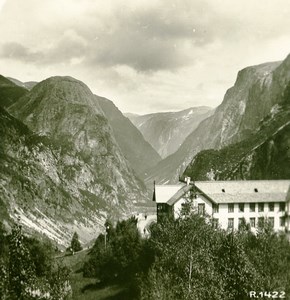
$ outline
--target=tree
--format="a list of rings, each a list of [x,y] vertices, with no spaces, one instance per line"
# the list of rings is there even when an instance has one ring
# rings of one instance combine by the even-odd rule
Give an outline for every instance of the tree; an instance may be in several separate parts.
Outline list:
[[[73,252],[76,252],[82,250],[82,247],[80,243],[78,234],[75,231],[74,233],[71,241],[71,245],[70,246]]]
[[[9,263],[8,276],[9,280],[8,285],[8,289],[12,299],[24,299],[27,294],[27,290],[34,284],[35,278],[35,271],[34,266],[31,259],[29,251],[25,244],[23,240],[22,230],[20,225],[15,225],[13,229],[10,237],[9,250]]]

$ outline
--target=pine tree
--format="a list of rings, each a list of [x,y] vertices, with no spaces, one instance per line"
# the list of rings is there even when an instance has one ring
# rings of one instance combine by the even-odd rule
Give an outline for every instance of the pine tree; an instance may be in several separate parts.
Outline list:
[[[76,252],[82,250],[82,247],[80,243],[78,234],[75,232],[74,232],[71,242],[71,246],[70,246],[73,252]]]

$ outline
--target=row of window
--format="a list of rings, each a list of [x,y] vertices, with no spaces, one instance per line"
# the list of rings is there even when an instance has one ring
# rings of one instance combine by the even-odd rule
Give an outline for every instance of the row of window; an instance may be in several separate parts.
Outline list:
[[[266,205],[268,205],[268,211],[274,211],[275,205],[275,203],[274,202],[270,202],[268,203],[249,203],[249,211],[252,212],[256,212],[256,207],[258,207],[258,212],[263,212],[265,208]],[[235,205],[234,203],[230,203],[229,205],[228,203],[228,211],[229,213],[233,213],[234,211]],[[245,203],[239,203],[238,206],[238,211],[240,212],[244,212],[245,208]],[[285,211],[285,202],[279,202],[279,211]],[[214,204],[213,207],[213,211],[214,213],[218,213],[219,211],[219,204]]]
[[[265,218],[264,217],[260,217],[258,218],[251,218],[249,219],[251,228],[262,227],[263,227],[265,222]],[[228,229],[233,229],[234,227],[234,218],[228,218]],[[242,228],[240,227],[246,225],[246,222],[244,218],[239,218],[238,221],[238,228]],[[270,217],[266,219],[268,220],[267,221],[269,225],[269,226],[274,227],[274,217]],[[279,223],[280,227],[284,227],[285,225],[285,219],[284,217],[280,217],[279,219]],[[216,226],[217,228],[219,219],[217,218],[216,217],[213,221],[213,224],[215,228]]]

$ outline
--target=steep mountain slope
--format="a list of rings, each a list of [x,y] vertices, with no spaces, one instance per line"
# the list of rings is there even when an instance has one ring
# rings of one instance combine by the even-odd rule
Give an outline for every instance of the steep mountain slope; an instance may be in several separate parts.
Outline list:
[[[15,102],[21,97],[27,93],[27,91],[25,88],[17,86],[17,85],[8,79],[1,75],[0,76],[0,106],[4,107],[4,108],[9,106]]]
[[[15,152],[11,152],[7,141],[7,147],[2,151],[10,158],[7,169],[16,168],[15,174],[19,174],[28,185],[27,192],[31,197],[31,203],[43,214],[50,214],[49,220],[53,224],[53,216],[59,208],[50,211],[49,203],[62,202],[64,211],[58,211],[63,223],[73,226],[75,218],[83,229],[88,219],[91,220],[108,215],[112,218],[118,218],[130,213],[134,201],[145,201],[146,191],[143,184],[134,174],[120,150],[113,136],[112,130],[89,88],[81,82],[69,77],[54,77],[41,82],[9,108],[10,112],[23,121],[35,134],[34,143],[29,151],[23,146],[14,144],[12,134],[5,139],[10,141]],[[22,193],[21,183],[10,185],[12,178],[6,177],[3,183],[9,186],[5,190],[15,194],[14,198],[17,203],[26,203],[26,197]],[[38,172],[30,169],[33,164],[37,164]],[[17,158],[17,166],[11,166],[13,158]],[[53,193],[55,184],[62,192]],[[47,206],[39,207],[38,203],[47,203]],[[26,173],[22,176],[22,165]],[[33,217],[25,215],[30,221]],[[1,134],[5,135],[5,128]],[[47,143],[49,149],[44,148]],[[92,220],[88,226],[92,226]],[[7,128],[12,125],[8,123]],[[21,134],[18,135],[21,141]]]
[[[259,122],[267,115],[276,104],[280,104],[283,100],[283,95],[287,85],[290,80],[290,55],[282,62],[268,63],[256,66],[248,67],[239,72],[234,86],[227,91],[225,95],[222,103],[215,111],[214,115],[201,122],[197,129],[190,134],[180,148],[175,153],[159,163],[156,167],[147,171],[147,176],[146,181],[151,183],[154,179],[158,182],[175,182],[198,152],[205,149],[219,149],[229,144],[241,141],[249,137],[253,133],[257,132],[259,126]]]
[[[7,77],[7,78],[18,86],[22,87],[28,90],[30,90],[39,82],[33,81],[23,82],[17,79],[9,77]]]
[[[195,107],[177,112],[168,112],[148,114],[146,115],[127,114],[127,116],[138,129],[140,130],[144,137],[160,155],[163,159],[176,151],[184,141],[189,134],[196,129],[200,122],[210,116],[213,112],[212,108],[203,106],[205,107]]]
[[[115,138],[122,151],[122,152],[136,173],[142,175],[145,169],[149,168],[157,164],[161,159],[159,155],[152,147],[149,143],[144,140],[144,138],[137,128],[133,125],[129,119],[125,117],[119,109],[115,106],[113,102],[105,98],[95,96],[98,103],[107,118],[109,123],[113,130]]]
[[[252,135],[248,138],[240,142],[229,145],[220,150],[205,150],[198,153],[184,172],[184,176],[189,176],[194,180],[229,180],[244,179],[248,180],[271,179],[289,179],[290,177],[290,118],[290,83],[284,95],[285,102],[280,105],[276,105],[268,116],[262,121],[258,132]]]

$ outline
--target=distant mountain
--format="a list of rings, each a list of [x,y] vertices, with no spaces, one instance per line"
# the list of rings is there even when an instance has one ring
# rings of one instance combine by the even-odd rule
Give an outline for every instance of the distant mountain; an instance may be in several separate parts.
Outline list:
[[[283,95],[290,80],[290,55],[282,62],[274,62],[245,68],[239,72],[234,86],[227,91],[224,97],[222,104],[216,109],[214,114],[200,123],[198,127],[189,135],[179,149],[172,155],[163,160],[154,168],[147,170],[147,176],[146,181],[151,182],[155,180],[160,183],[169,182],[176,182],[187,166],[199,151],[207,149],[220,149],[230,144],[238,142],[246,139],[258,131],[260,121],[268,115],[274,107],[284,101]]]
[[[21,97],[27,93],[26,89],[22,87],[20,87],[5,77],[1,75],[0,76],[0,106],[4,107],[4,108],[9,106],[13,104],[15,102]]]
[[[101,108],[96,101],[95,97],[85,84],[70,77],[53,77],[41,82],[9,108],[9,112],[22,121],[25,125],[2,110],[2,117],[5,121],[2,126],[1,141],[3,162],[0,166],[4,166],[0,173],[2,177],[0,193],[0,198],[4,201],[11,216],[15,217],[14,211],[20,214],[23,223],[40,231],[45,231],[46,227],[54,231],[54,238],[60,238],[56,233],[55,222],[60,222],[68,231],[76,230],[81,232],[84,237],[90,232],[98,229],[97,223],[109,216],[113,219],[121,218],[131,213],[133,209],[133,203],[145,201],[147,196],[145,187],[135,175],[121,151],[116,141],[112,130]]]
[[[17,79],[9,77],[7,77],[7,78],[18,86],[22,87],[28,90],[30,90],[39,82],[33,81],[23,82]]]
[[[138,129],[133,125],[129,119],[125,117],[119,109],[115,106],[113,102],[103,97],[95,96],[98,103],[105,115],[108,121],[114,132],[114,136],[124,155],[130,164],[137,174],[143,175],[144,170],[153,166],[157,164],[161,159],[159,155],[152,147],[149,143],[144,140],[144,138]]]
[[[252,135],[248,138],[238,143],[234,143],[219,150],[209,149],[211,150],[204,150],[198,153],[184,172],[184,176],[189,176],[194,180],[250,180],[273,179],[289,179],[290,177],[290,89],[290,84],[289,82],[283,96],[285,101],[278,105],[274,106],[269,115],[261,122],[258,132]]]
[[[189,134],[196,129],[200,122],[213,114],[213,109],[209,107],[204,106],[202,107],[194,107],[184,110],[176,112],[167,112],[148,114],[147,115],[125,114],[139,130],[140,130],[144,137],[160,155],[163,159],[164,158],[173,153],[179,148]]]

